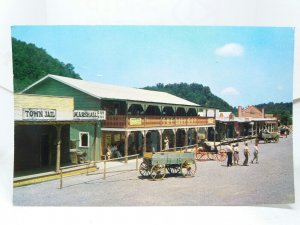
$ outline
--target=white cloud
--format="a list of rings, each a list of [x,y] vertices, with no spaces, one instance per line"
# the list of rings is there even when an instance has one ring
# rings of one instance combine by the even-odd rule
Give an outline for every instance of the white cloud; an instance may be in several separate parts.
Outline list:
[[[224,88],[221,92],[222,95],[239,95],[239,91],[236,89],[232,87],[228,87]]]
[[[237,43],[229,43],[225,45],[216,49],[215,52],[215,54],[223,57],[232,57],[243,56],[244,52],[244,50],[243,46]]]
[[[99,74],[95,75],[99,77],[101,77],[105,75]]]

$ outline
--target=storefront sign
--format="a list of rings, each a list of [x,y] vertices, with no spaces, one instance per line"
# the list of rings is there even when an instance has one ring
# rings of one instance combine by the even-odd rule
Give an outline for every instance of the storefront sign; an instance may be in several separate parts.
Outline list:
[[[214,124],[214,122],[215,122],[213,118],[208,118],[207,121],[208,124]]]
[[[74,110],[74,120],[105,120],[106,118],[106,111],[102,110],[95,111],[91,110]]]
[[[130,118],[129,123],[129,125],[132,125],[130,126],[135,125],[142,125],[142,119],[140,118]]]
[[[47,109],[29,108],[23,108],[22,112],[22,116],[23,120],[37,120],[35,121],[43,120],[41,121],[50,120],[56,120],[56,110],[54,109]]]

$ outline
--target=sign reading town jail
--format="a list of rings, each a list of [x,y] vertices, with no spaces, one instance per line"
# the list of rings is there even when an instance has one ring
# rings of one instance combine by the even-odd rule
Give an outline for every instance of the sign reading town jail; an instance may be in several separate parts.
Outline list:
[[[74,110],[74,114],[73,116],[74,120],[105,120],[106,118],[106,111],[102,110],[95,111],[93,110]]]
[[[23,108],[22,112],[22,116],[23,120],[41,120],[45,121],[52,120],[56,120],[56,110],[54,109],[48,109],[30,108]]]

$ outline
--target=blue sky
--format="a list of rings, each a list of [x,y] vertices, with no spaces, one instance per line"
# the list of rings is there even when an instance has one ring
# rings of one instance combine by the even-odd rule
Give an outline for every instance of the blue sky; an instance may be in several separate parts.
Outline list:
[[[271,102],[292,102],[293,63],[294,33],[294,28],[270,27],[214,27],[192,26],[13,26],[12,31],[12,36],[18,39],[35,45],[46,50],[50,55],[65,63],[70,63],[75,67],[75,71],[85,80],[134,87],[142,87],[162,83],[166,84],[183,82],[192,83],[199,83],[210,87],[212,92],[226,101],[233,106],[243,106]]]

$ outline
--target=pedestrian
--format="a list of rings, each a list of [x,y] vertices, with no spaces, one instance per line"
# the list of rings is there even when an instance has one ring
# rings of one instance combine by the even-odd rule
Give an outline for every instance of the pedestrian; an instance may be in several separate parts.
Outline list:
[[[227,167],[232,166],[232,156],[233,152],[232,148],[228,143],[225,147],[225,150],[227,154]]]
[[[169,150],[169,140],[167,136],[166,136],[164,140],[165,146],[164,150]]]
[[[257,141],[254,147],[254,153],[253,151],[254,156],[251,162],[253,164],[256,159],[256,164],[258,164],[258,154],[259,152],[258,143]]]
[[[234,148],[233,150],[234,154],[234,165],[239,165],[239,150],[238,143],[237,143]]]
[[[249,150],[248,143],[245,143],[244,152],[245,159],[243,163],[243,166],[249,166],[248,163],[248,159],[250,154]]]

